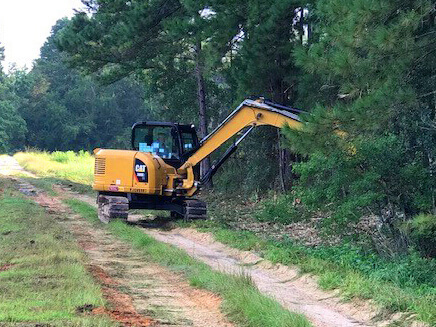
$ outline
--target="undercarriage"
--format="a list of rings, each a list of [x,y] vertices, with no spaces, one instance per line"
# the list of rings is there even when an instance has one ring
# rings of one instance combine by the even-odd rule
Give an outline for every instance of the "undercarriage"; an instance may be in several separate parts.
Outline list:
[[[192,220],[196,220],[207,219],[207,212],[206,203],[198,199],[177,197],[169,197],[153,196],[129,193],[125,194],[105,192],[99,192],[97,197],[98,211],[98,217],[102,222],[107,223],[114,219],[128,220],[128,209],[139,209],[154,210],[171,211],[171,217],[175,219]]]

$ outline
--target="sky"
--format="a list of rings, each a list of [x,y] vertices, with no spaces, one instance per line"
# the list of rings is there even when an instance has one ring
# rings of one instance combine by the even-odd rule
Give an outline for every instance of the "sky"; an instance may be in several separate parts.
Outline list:
[[[10,64],[15,62],[19,68],[26,66],[29,70],[32,66],[32,61],[38,58],[40,49],[51,32],[51,28],[57,20],[63,17],[71,17],[74,13],[73,9],[82,7],[80,0],[0,0],[0,43],[5,49],[5,60],[2,64],[6,71]]]

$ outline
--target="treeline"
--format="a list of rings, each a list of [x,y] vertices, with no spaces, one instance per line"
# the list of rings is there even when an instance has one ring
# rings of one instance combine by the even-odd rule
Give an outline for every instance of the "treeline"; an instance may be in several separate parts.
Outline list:
[[[144,95],[143,86],[137,81],[132,78],[125,78],[110,85],[106,86],[96,82],[91,76],[86,76],[71,68],[64,62],[67,55],[59,52],[55,45],[54,40],[57,34],[69,21],[61,20],[52,28],[52,34],[41,49],[40,56],[34,63],[33,69],[29,72],[16,69],[6,75],[2,71],[0,78],[0,152],[11,152],[31,147],[52,151],[59,150],[85,150],[90,151],[97,146],[116,147],[129,147],[130,127],[135,121],[148,119],[153,115],[144,102]]]
[[[395,240],[397,248],[406,248],[409,241],[399,227],[405,221],[422,213],[419,219],[426,224],[428,243],[436,233],[436,41],[436,11],[434,2],[427,0],[319,0],[307,1],[285,0],[209,1],[187,0],[126,1],[84,0],[86,9],[74,17],[57,39],[58,47],[69,54],[69,63],[87,73],[97,74],[102,81],[113,81],[134,74],[142,80],[151,99],[162,106],[167,117],[175,120],[190,118],[198,121],[201,135],[205,135],[231,107],[248,95],[257,94],[281,103],[302,108],[310,112],[302,117],[307,123],[302,131],[285,130],[286,138],[284,142],[292,153],[278,149],[279,137],[275,131],[267,130],[252,137],[221,176],[219,182],[243,192],[275,187],[286,190],[292,180],[291,168],[300,177],[293,183],[295,195],[309,212],[324,211],[336,224],[345,225],[365,215],[375,215],[385,230]],[[408,226],[410,235],[416,232],[416,226],[412,223]]]
[[[434,242],[436,205],[436,50],[435,3],[429,0],[316,0],[308,1],[284,0],[211,1],[182,0],[126,1],[102,0],[83,0],[84,9],[69,20],[58,22],[33,69],[28,75],[18,72],[2,80],[2,104],[14,119],[4,126],[18,135],[9,138],[13,148],[23,143],[49,149],[73,149],[120,144],[129,138],[122,130],[138,117],[146,118],[152,115],[159,120],[194,122],[203,136],[248,95],[262,95],[274,101],[309,111],[303,118],[306,122],[304,131],[285,130],[285,140],[273,129],[260,129],[249,138],[216,180],[218,188],[248,194],[272,188],[291,191],[307,212],[323,211],[337,224],[345,225],[365,215],[374,215],[402,249],[409,241],[399,226],[416,216],[426,224],[427,239],[422,242]],[[417,233],[417,225],[412,222],[408,226],[409,234]],[[281,144],[292,151],[283,150]]]

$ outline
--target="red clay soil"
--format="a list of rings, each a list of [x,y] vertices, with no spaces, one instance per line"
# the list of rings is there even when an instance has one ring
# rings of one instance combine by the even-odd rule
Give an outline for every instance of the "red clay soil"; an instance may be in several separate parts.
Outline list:
[[[133,305],[132,300],[130,296],[119,291],[116,288],[118,284],[101,268],[97,266],[90,266],[89,270],[94,277],[102,286],[102,291],[105,298],[109,305],[109,308],[100,307],[92,309],[92,314],[104,314],[109,316],[109,317],[127,327],[133,326],[138,327],[146,327],[155,325],[151,319],[143,316],[138,313]],[[65,213],[69,211],[61,201],[57,198],[48,196],[40,191],[33,199],[36,202],[43,207],[45,207],[48,213],[54,214]],[[89,241],[80,241],[79,244],[85,251],[93,248],[95,244]]]
[[[6,271],[10,269],[10,268],[14,266],[13,264],[5,264],[7,265],[0,266],[0,272]]]
[[[41,192],[42,193],[37,194],[37,196],[33,197],[33,200],[41,206],[45,208],[46,208],[47,212],[51,214],[57,214],[64,213],[68,211],[63,203],[58,199],[54,197],[47,196],[47,195]]]
[[[92,310],[92,314],[104,314],[119,322],[124,326],[131,326],[142,327],[153,326],[155,325],[152,320],[137,313],[136,309],[133,305],[131,297],[118,291],[115,287],[119,284],[111,278],[103,269],[97,266],[90,266],[89,270],[96,280],[98,280],[102,285],[103,295],[109,304],[110,308],[99,307]]]

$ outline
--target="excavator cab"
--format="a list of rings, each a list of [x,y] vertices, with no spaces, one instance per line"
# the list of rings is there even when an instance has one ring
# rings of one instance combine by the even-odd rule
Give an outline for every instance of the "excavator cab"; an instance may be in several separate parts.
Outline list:
[[[199,147],[199,143],[196,131],[194,125],[184,125],[175,123],[163,122],[136,122],[132,128],[132,150],[137,151],[151,153],[163,159],[168,164],[178,169]]]

